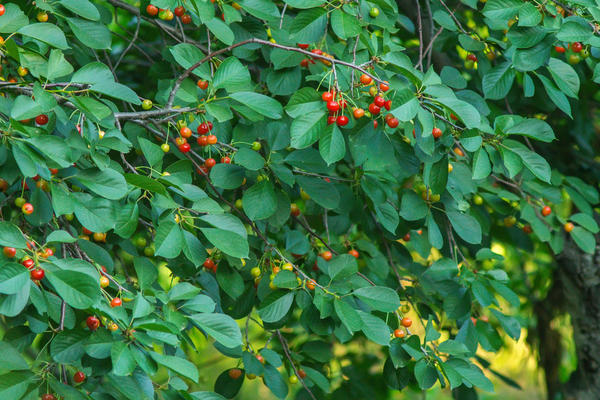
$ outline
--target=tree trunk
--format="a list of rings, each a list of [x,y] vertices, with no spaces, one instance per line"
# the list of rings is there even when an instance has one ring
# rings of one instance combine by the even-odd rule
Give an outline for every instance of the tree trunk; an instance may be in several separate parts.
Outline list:
[[[558,393],[562,394],[566,400],[600,400],[600,247],[597,247],[594,255],[585,254],[570,240],[566,241],[564,251],[557,258],[557,269],[554,274],[554,284],[543,304],[536,305],[536,313],[538,317],[538,330],[540,363],[545,372],[549,399],[554,400]],[[561,385],[558,379],[558,370],[562,353],[558,333],[550,329],[549,323],[559,310],[566,312],[571,316],[577,359],[577,368],[566,383]]]

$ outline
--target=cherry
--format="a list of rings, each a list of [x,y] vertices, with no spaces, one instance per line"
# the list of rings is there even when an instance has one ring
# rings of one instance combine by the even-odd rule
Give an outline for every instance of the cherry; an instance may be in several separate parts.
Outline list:
[[[298,383],[299,379],[296,375],[293,375],[289,376],[288,380],[290,384],[294,384]]]
[[[114,297],[111,301],[110,303],[111,307],[115,308],[116,307],[120,307],[122,304],[122,300],[118,297]]]
[[[208,88],[208,81],[204,80],[198,80],[197,85],[200,89],[205,90]]]
[[[298,375],[301,379],[305,379],[307,376],[306,372],[302,369],[299,369],[298,371]]]
[[[371,103],[368,108],[372,115],[378,115],[380,112],[381,108],[375,104],[373,103]]]
[[[197,128],[197,132],[200,134],[205,134],[212,130],[212,123],[208,122],[202,122]]]
[[[301,67],[306,67],[304,68],[308,67],[309,63],[309,60],[307,59],[302,59],[300,63]]]
[[[211,270],[216,268],[216,264],[214,262],[211,258],[208,258],[204,261],[203,266],[207,269],[211,269]]]
[[[216,160],[213,158],[209,158],[205,160],[205,166],[210,169],[216,165]]]
[[[233,368],[228,371],[228,374],[231,379],[237,380],[242,375],[242,371],[238,368]]]
[[[228,164],[232,163],[231,162],[231,161],[230,157],[226,156],[225,156],[221,158],[221,163]]]
[[[464,154],[463,150],[459,147],[455,147],[453,150],[456,155],[462,157],[464,156]]]
[[[552,210],[551,211],[551,207],[546,205],[546,206],[543,207],[541,212],[544,217],[545,217],[551,214]]]
[[[257,360],[262,364],[266,363],[264,358],[261,354],[257,354],[256,357]]]
[[[437,128],[433,128],[432,133],[432,137],[433,135],[434,139],[439,139],[442,135],[443,133],[441,129],[436,127]]]
[[[8,258],[12,258],[15,257],[16,253],[16,249],[13,247],[4,247],[3,250],[4,255]]]
[[[403,317],[401,321],[402,326],[409,328],[412,324],[412,320],[407,317]]]
[[[156,16],[157,15],[159,11],[157,7],[151,4],[149,4],[146,9],[147,14],[148,14],[152,16]]]
[[[94,316],[88,316],[86,320],[86,324],[88,328],[92,331],[93,331],[97,330],[100,325],[100,322],[98,318]]]
[[[403,338],[407,335],[406,334],[405,330],[401,329],[397,329],[395,330],[394,331],[394,337],[399,338]]]
[[[35,122],[39,125],[44,125],[48,123],[48,116],[44,114],[40,114],[35,118]]]
[[[185,8],[183,6],[179,6],[175,8],[174,11],[175,16],[179,17],[183,16],[185,12]]]
[[[142,101],[142,109],[147,111],[151,109],[153,105],[153,102],[151,100],[147,99],[146,99]]]
[[[332,259],[333,255],[331,251],[325,251],[320,254],[320,256],[326,261],[330,261]]]
[[[557,53],[561,53],[561,54],[566,52],[566,51],[565,47],[561,46],[555,46],[554,48]]]
[[[389,85],[386,83],[381,83],[379,87],[382,92],[385,92],[389,90]]]
[[[336,121],[338,126],[344,126],[348,124],[349,120],[349,118],[348,117],[344,115],[341,115],[337,117],[337,121]]]
[[[106,276],[102,276],[100,279],[100,286],[103,288],[105,288],[109,286],[110,285],[110,281]]]
[[[373,105],[374,104],[379,107],[383,107],[385,103],[385,99],[384,98],[380,96],[376,96],[373,101]]]
[[[300,215],[300,210],[297,204],[295,203],[291,203],[290,207],[290,211],[291,215],[296,217]]]
[[[54,251],[50,248],[46,248],[43,255],[43,258],[47,258],[54,255]]]
[[[391,109],[392,101],[393,100],[386,100],[384,104],[384,108],[389,111]]]
[[[469,53],[471,54],[468,54],[466,58],[468,58],[466,59],[474,62],[477,62],[477,58],[475,54]]]
[[[369,14],[372,18],[376,18],[380,13],[379,9],[376,7],[372,7],[369,12]]]
[[[347,106],[347,101],[345,99],[341,99],[339,102],[341,109],[345,109]]]
[[[192,19],[190,15],[188,14],[184,14],[181,18],[181,22],[186,25],[191,23],[192,21]]]
[[[411,238],[410,233],[406,233],[403,238],[404,241],[406,242],[410,241]]]
[[[399,125],[399,121],[397,118],[393,117],[391,118],[390,118],[386,121],[388,126],[391,128],[395,128]]]
[[[328,102],[333,100],[334,96],[334,94],[332,92],[328,91],[329,92],[324,92],[321,97],[323,101]]]
[[[378,126],[378,121],[376,120],[374,120],[373,123],[374,128],[376,129]]]
[[[45,271],[42,269],[37,268],[39,269],[35,269],[30,272],[30,276],[32,280],[38,281],[44,278],[45,274]]]
[[[455,121],[459,120],[458,119],[458,117],[452,113],[451,112],[450,117],[451,119]]]
[[[362,118],[365,114],[365,111],[361,108],[355,108],[353,111],[354,118],[358,119]]]
[[[200,146],[207,146],[208,144],[208,140],[207,136],[203,135],[199,136],[198,135],[197,142]]]
[[[329,116],[328,116],[327,120],[327,124],[330,125],[334,123],[336,123],[337,119],[335,115],[331,115]]]
[[[362,74],[360,78],[360,82],[364,85],[368,85],[372,82],[372,78],[368,75],[366,74]]]
[[[310,51],[314,54],[321,55],[323,54],[322,50],[318,49],[314,49]]]
[[[352,249],[348,251],[348,255],[349,254],[356,258],[359,258],[359,252],[357,250],[353,249]]]
[[[74,374],[73,379],[76,383],[80,383],[84,381],[86,379],[86,375],[82,372],[80,371],[78,371]]]
[[[571,44],[571,49],[574,51],[572,52],[578,53],[582,51],[583,47],[583,45],[579,42],[575,42]]]
[[[185,138],[187,138],[191,137],[192,133],[191,129],[186,126],[187,127],[182,127],[180,130],[180,135]]]
[[[36,17],[36,19],[40,22],[47,22],[48,20],[48,14],[45,12],[39,12]]]
[[[261,143],[258,141],[254,141],[251,146],[251,149],[255,151],[259,151],[262,147]]]
[[[326,106],[329,111],[334,113],[338,111],[340,108],[340,104],[337,102],[333,100],[329,101],[328,101]]]
[[[373,86],[369,88],[369,94],[374,97],[380,92],[378,90],[377,87]]]
[[[308,49],[309,45],[310,44],[297,44],[298,47],[305,50]]]
[[[310,280],[306,283],[306,287],[310,290],[314,290],[315,288],[315,283],[311,280]]]
[[[34,264],[34,260],[30,258],[28,258],[22,261],[22,265],[26,267],[26,268],[31,270],[33,268]]]
[[[189,143],[184,143],[179,146],[178,147],[178,148],[180,152],[185,153],[189,152],[191,149],[191,147]]]
[[[56,400],[56,397],[54,395],[50,394],[44,394],[41,398],[41,400]]]
[[[164,153],[168,153],[170,150],[170,145],[168,143],[164,143],[160,146],[161,148],[161,149]]]
[[[181,137],[177,137],[175,140],[176,145],[179,146],[183,145],[183,144],[187,143],[187,141],[186,139]]]
[[[564,224],[564,230],[568,233],[570,233],[574,228],[574,224],[572,222],[568,222]]]
[[[33,213],[34,212],[34,208],[32,204],[28,203],[25,203],[22,207],[22,211],[24,214],[29,215]]]
[[[218,140],[216,136],[214,135],[208,135],[207,138],[207,143],[208,145],[212,145],[217,144]]]

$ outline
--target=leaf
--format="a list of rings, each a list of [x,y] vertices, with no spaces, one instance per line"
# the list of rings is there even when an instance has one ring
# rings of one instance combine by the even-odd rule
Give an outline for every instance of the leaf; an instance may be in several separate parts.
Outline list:
[[[91,86],[89,90],[93,91],[131,103],[136,105],[140,105],[142,103],[137,94],[131,89],[127,86],[115,82],[107,81],[103,81],[95,84]]]
[[[235,163],[245,168],[253,171],[257,171],[264,167],[265,161],[263,157],[256,151],[246,148],[240,148],[235,154],[233,160]]]
[[[205,22],[205,24],[210,31],[222,42],[230,46],[233,43],[235,36],[233,32],[225,22],[220,19],[216,17],[212,19]]]
[[[568,96],[573,98],[577,98],[580,86],[580,79],[574,68],[570,65],[561,60],[554,58],[550,58],[548,66],[548,69],[554,81],[560,90]]]
[[[232,348],[242,345],[242,338],[240,330],[235,321],[229,316],[225,314],[216,314],[201,313],[199,314],[194,314],[189,317],[198,327],[202,329],[225,347]]]
[[[167,194],[166,189],[161,183],[147,176],[143,175],[135,174],[131,173],[127,173],[123,176],[128,184],[141,188],[148,191],[152,193],[159,193],[165,195]]]
[[[504,132],[508,135],[522,135],[544,142],[550,142],[554,140],[555,136],[551,126],[544,121],[533,118],[527,118],[509,128]]]
[[[563,23],[560,28],[556,35],[557,39],[568,43],[577,42],[584,42],[588,40],[593,34],[591,27],[587,25],[587,23],[577,20],[568,20]]]
[[[477,244],[481,243],[482,237],[482,232],[480,224],[473,216],[454,211],[448,211],[447,215],[451,223],[453,228],[460,237],[467,242],[473,244]]]
[[[343,300],[334,299],[334,309],[336,314],[340,319],[343,324],[349,332],[355,332],[361,329],[362,325],[362,321],[357,311],[349,304]]]
[[[376,343],[384,346],[388,346],[390,341],[390,329],[384,321],[379,318],[375,316],[359,310],[357,310],[363,324],[361,329],[362,331],[368,339]]]
[[[63,298],[65,302],[74,308],[79,309],[86,309],[93,306],[98,303],[101,299],[100,287],[98,281],[87,274],[82,272],[69,270],[46,271],[46,277],[54,287],[58,295]]]
[[[265,180],[258,182],[244,192],[242,200],[243,206],[245,212],[251,220],[262,220],[268,218],[276,212],[277,208],[277,201],[273,185],[270,181]]]
[[[487,178],[490,174],[492,170],[488,155],[484,148],[481,148],[475,152],[473,159],[473,165],[472,169],[473,171],[473,179],[476,180]]]
[[[388,203],[383,203],[375,206],[377,221],[381,223],[385,229],[394,234],[399,223],[399,215],[397,211],[393,206]]]
[[[352,294],[376,310],[386,312],[395,312],[400,306],[400,300],[397,292],[390,288],[382,286],[370,286],[361,288],[355,290]]]
[[[61,363],[69,364],[79,360],[84,355],[85,351],[83,344],[83,341],[86,336],[84,332],[80,330],[81,331],[64,331],[59,333],[52,341],[50,345],[50,354],[55,361]]]
[[[46,238],[46,243],[58,242],[61,243],[73,243],[77,241],[77,239],[67,232],[63,230],[58,230],[51,232]]]
[[[526,167],[539,179],[550,184],[551,172],[550,167],[547,161],[540,155],[528,149],[520,143],[510,140],[506,140],[505,144],[509,149],[520,157]]]
[[[123,175],[112,169],[108,168],[103,170],[95,169],[90,169],[82,170],[75,175],[75,178],[93,192],[105,198],[112,200],[117,200],[123,198],[127,192],[127,184]]]
[[[338,207],[340,201],[340,197],[339,193],[333,184],[324,180],[311,177],[298,175],[296,178],[298,185],[318,204],[324,208],[331,209]]]
[[[593,217],[587,214],[583,213],[576,213],[569,216],[569,220],[578,224],[589,231],[595,234],[599,232],[600,230],[597,223]]]
[[[53,82],[57,78],[63,77],[69,75],[73,72],[73,68],[71,64],[66,60],[62,51],[56,49],[52,49],[49,56],[46,75],[49,81]]]
[[[160,223],[156,232],[155,243],[155,255],[167,258],[174,258],[179,255],[183,247],[183,232],[180,226],[173,221],[167,220]]]
[[[342,159],[346,152],[346,145],[342,133],[336,124],[330,124],[325,130],[319,141],[319,151],[325,162],[330,165]]]
[[[313,8],[311,9],[299,12],[295,17],[289,29],[294,39],[299,43],[313,43],[319,41],[324,34],[327,26],[327,14],[325,8]]]
[[[69,26],[77,38],[85,45],[94,49],[110,49],[111,45],[111,34],[106,25],[100,22],[96,22],[78,18],[66,18]]]
[[[506,97],[512,86],[515,77],[515,73],[510,62],[505,62],[489,70],[484,76],[482,82],[482,87],[484,95],[487,99],[497,100]]]
[[[251,81],[250,74],[247,67],[245,67],[236,57],[229,57],[221,63],[215,73],[212,83],[215,89],[223,88],[230,92],[241,91],[246,90],[251,87]]]
[[[594,235],[585,229],[577,226],[571,231],[570,235],[573,239],[580,249],[589,254],[595,254],[596,242]]]
[[[231,98],[246,106],[254,111],[271,119],[279,119],[282,117],[283,109],[281,105],[277,100],[261,94],[253,92],[238,92],[230,95]]]
[[[216,228],[201,228],[202,232],[211,243],[220,250],[233,257],[240,258],[246,258],[248,255],[249,247],[248,242],[245,237],[243,237],[233,232]]]
[[[335,34],[342,39],[346,39],[357,36],[361,32],[361,28],[360,23],[356,16],[349,15],[341,10],[343,9],[336,9],[331,13],[330,20],[331,26]]]
[[[197,367],[194,364],[187,360],[179,357],[159,354],[150,350],[149,355],[159,364],[164,366],[185,377],[195,382],[198,382],[199,376]]]
[[[320,134],[327,129],[325,114],[326,116],[324,109],[316,112],[308,113],[296,117],[292,122],[290,130],[291,141],[290,145],[294,148],[301,149],[308,147],[315,143],[319,138]]]
[[[264,322],[273,323],[282,319],[288,312],[294,300],[294,293],[292,292],[284,293],[274,292],[266,297],[264,301],[260,305],[258,309],[259,316]]]
[[[358,271],[358,267],[356,259],[352,256],[348,254],[342,254],[335,257],[328,263],[328,274],[331,280],[348,278],[353,275]]]
[[[0,221],[0,245],[9,247],[13,247],[18,249],[22,249],[27,248],[27,242],[23,234],[19,228],[15,225],[10,222],[6,221]]]
[[[64,34],[62,30],[54,24],[46,23],[35,23],[24,26],[16,31],[19,34],[33,38],[48,44],[59,49],[65,50],[69,48]],[[4,18],[11,18],[8,16],[4,16]]]
[[[96,21],[100,20],[100,15],[97,8],[91,3],[87,0],[60,0],[60,4],[72,12],[90,20]]]
[[[112,373],[118,376],[126,376],[132,373],[135,368],[137,364],[127,344],[119,341],[114,343],[111,348]]]
[[[419,220],[425,217],[429,212],[429,208],[426,202],[418,195],[413,191],[405,190],[402,195],[400,210],[400,216],[404,219],[408,221],[414,221]]]
[[[572,117],[571,112],[571,107],[567,98],[548,78],[542,75],[536,74],[536,75],[541,81],[549,97],[556,106],[570,117]]]
[[[0,32],[7,33],[12,33],[29,24],[29,20],[27,16],[26,16],[17,4],[11,3],[10,2],[5,4],[5,12],[2,19],[0,17]]]
[[[0,293],[7,294],[15,294],[20,292],[23,286],[29,285],[30,274],[28,270],[23,267],[23,265],[15,263],[4,263],[0,269]]]

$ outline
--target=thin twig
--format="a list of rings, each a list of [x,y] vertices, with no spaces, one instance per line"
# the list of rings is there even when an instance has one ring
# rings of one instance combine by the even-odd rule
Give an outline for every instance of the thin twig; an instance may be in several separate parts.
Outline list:
[[[308,387],[304,380],[300,375],[295,365],[290,353],[288,344],[286,340],[282,335],[279,329],[277,328],[276,333],[282,346],[284,353],[290,364],[292,368],[294,373],[297,377],[306,391],[313,400],[317,400],[313,393]]]

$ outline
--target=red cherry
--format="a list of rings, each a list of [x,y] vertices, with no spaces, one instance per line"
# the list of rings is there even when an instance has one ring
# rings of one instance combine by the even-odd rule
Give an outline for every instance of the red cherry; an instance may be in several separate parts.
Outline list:
[[[94,316],[88,316],[86,320],[86,324],[88,328],[92,331],[93,331],[97,330],[100,325],[100,322],[98,318]]]
[[[31,270],[33,268],[34,264],[34,260],[29,258],[26,259],[22,261],[22,265],[26,267],[26,268]]]
[[[309,63],[309,60],[307,59],[302,59],[300,63],[301,67],[306,67],[304,68],[308,67]]]
[[[394,337],[398,338],[402,338],[406,336],[406,334],[404,330],[402,329],[397,329],[395,330],[394,331]]]
[[[15,257],[16,253],[16,249],[12,247],[4,247],[3,252],[4,254],[7,258],[11,258]]]
[[[542,212],[541,210],[543,216],[547,216],[551,214],[551,211],[552,213],[551,207],[546,205],[542,208]]]
[[[34,208],[32,204],[28,203],[25,203],[22,207],[22,211],[24,214],[29,215],[33,213],[34,212]]]
[[[404,235],[403,240],[407,242],[410,241],[410,237],[411,239],[410,233],[408,233]]]
[[[232,163],[231,162],[231,161],[230,157],[226,156],[225,156],[221,158],[221,163],[228,164]]]
[[[298,47],[305,50],[308,49],[309,45],[310,44],[297,44]]]
[[[399,120],[397,118],[393,117],[387,120],[387,125],[391,128],[396,128],[399,124]]]
[[[200,166],[197,170],[199,174],[203,175],[207,175],[209,172],[208,168],[207,168],[204,166]]]
[[[356,258],[359,258],[359,252],[357,250],[353,249],[352,249],[348,251],[348,255],[349,254]]]
[[[459,120],[458,119],[458,117],[452,113],[451,112],[450,117],[451,119],[455,121]]]
[[[332,101],[334,97],[334,94],[330,91],[326,91],[328,92],[324,92],[321,97],[322,97],[322,100],[326,102]]]
[[[337,117],[337,121],[336,121],[338,126],[343,126],[347,125],[349,121],[348,117],[344,115],[341,115]]]
[[[122,300],[118,297],[114,297],[111,301],[110,303],[111,307],[118,307],[122,305]]]
[[[209,158],[205,160],[205,166],[210,169],[216,165],[216,160],[212,158]]]
[[[181,137],[177,137],[175,140],[175,142],[177,146],[181,146],[183,144],[187,143],[187,140],[185,138]]]
[[[204,261],[203,266],[207,269],[215,269],[216,265],[212,259],[210,258],[208,258]]]
[[[433,128],[432,132],[432,136],[436,139],[440,138],[442,135],[443,134],[441,129],[436,127],[437,128]]]
[[[218,141],[217,137],[214,135],[208,135],[207,138],[207,144],[209,145],[213,145],[217,143]]]
[[[337,117],[336,119],[335,115],[332,115],[328,116],[327,120],[327,124],[330,125],[334,123],[336,123]]]
[[[571,44],[571,49],[574,51],[572,52],[578,53],[582,51],[583,47],[583,45],[579,42],[575,42]]]
[[[191,23],[192,21],[192,19],[190,15],[188,14],[184,14],[181,18],[181,22],[186,25]]]
[[[412,320],[407,317],[404,317],[401,321],[401,323],[403,326],[408,328],[409,327],[412,325]]]
[[[197,85],[200,89],[205,90],[208,88],[208,81],[202,80],[198,80]]]
[[[41,400],[56,400],[56,397],[54,395],[50,394],[44,394],[41,398]]]
[[[554,48],[557,53],[561,53],[561,54],[566,52],[566,51],[565,47],[561,46],[555,46]]]
[[[374,128],[376,129],[378,126],[378,121],[376,120],[374,120],[373,123]]]
[[[191,137],[192,133],[191,129],[187,127],[182,127],[180,130],[180,135],[185,138],[187,138]]]
[[[45,271],[42,269],[35,269],[30,272],[30,276],[32,280],[34,280],[38,281],[44,278],[45,274]]]
[[[185,12],[185,8],[181,6],[179,6],[175,8],[174,11],[175,16],[179,17],[183,16]]]
[[[329,111],[334,113],[338,111],[340,109],[340,105],[338,102],[331,100],[332,101],[328,101],[326,106]]]
[[[393,100],[386,100],[384,104],[384,108],[389,111],[391,109],[392,101]]]
[[[532,225],[524,225],[522,229],[524,233],[529,234],[531,234],[533,231],[532,227],[530,226]]]
[[[332,259],[333,255],[331,251],[325,251],[320,254],[320,256],[326,261],[330,261]]]
[[[474,62],[477,62],[477,58],[475,54],[470,53],[470,54],[467,55],[467,59]]]
[[[372,115],[377,115],[380,113],[381,109],[380,107],[373,103],[371,103],[368,108]]]
[[[310,51],[314,54],[321,55],[323,54],[322,50],[318,49],[314,49]]]
[[[47,258],[54,255],[54,251],[50,248],[46,248],[45,251],[44,258]]]
[[[54,168],[49,168],[49,170],[51,173],[51,175],[56,175],[58,173],[58,169]]]
[[[181,151],[179,152],[185,153],[189,152],[191,149],[191,147],[189,143],[183,143],[182,145],[178,146],[178,149]]]
[[[198,135],[199,134],[205,134],[209,132],[212,128],[212,124],[208,125],[210,124],[206,122],[202,122],[197,128]]]
[[[379,107],[383,107],[385,103],[385,99],[384,98],[380,96],[376,96],[373,101],[373,105],[374,104]]]
[[[339,102],[341,109],[345,109],[347,106],[347,101],[345,99],[341,99]]]
[[[147,14],[148,14],[152,16],[156,16],[157,15],[159,11],[157,7],[151,4],[149,4],[146,9]]]
[[[383,92],[385,92],[389,90],[389,85],[386,83],[381,83],[380,86],[380,90]]]
[[[372,82],[372,78],[368,75],[366,74],[362,74],[360,78],[360,82],[364,85],[368,85]]]
[[[76,383],[80,383],[84,381],[86,379],[86,375],[82,372],[80,371],[78,371],[74,374],[73,379]]]
[[[35,119],[36,123],[39,125],[44,125],[48,123],[48,116],[44,114],[39,114]]]
[[[198,135],[197,142],[200,146],[207,146],[208,144],[208,140],[207,136],[203,135],[199,136]]]

